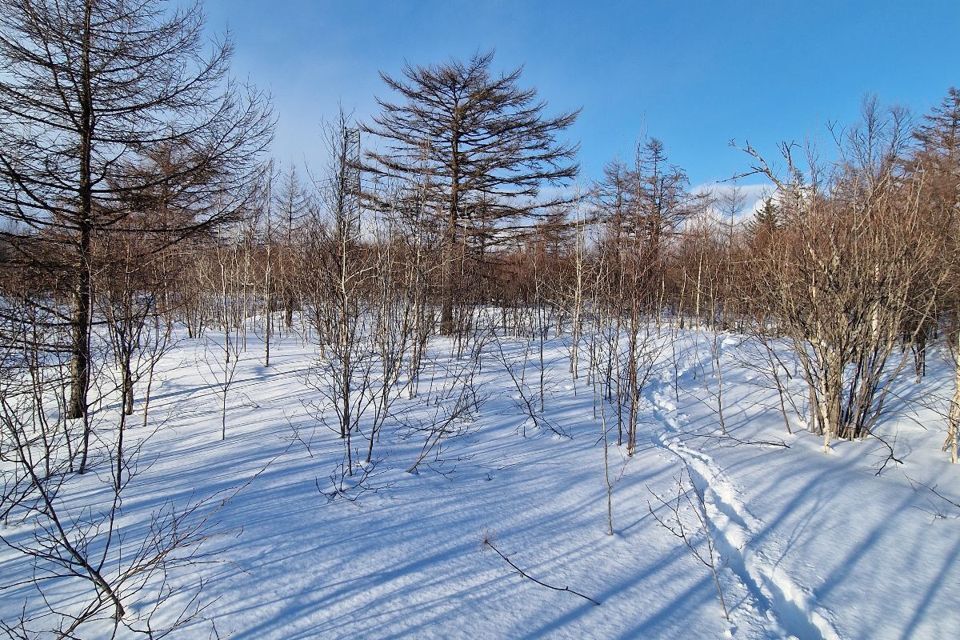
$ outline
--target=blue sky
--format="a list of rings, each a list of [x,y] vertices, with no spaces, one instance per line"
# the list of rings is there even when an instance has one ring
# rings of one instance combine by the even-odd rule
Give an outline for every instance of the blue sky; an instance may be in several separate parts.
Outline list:
[[[747,168],[746,155],[728,146],[731,138],[773,153],[778,140],[811,140],[828,148],[827,122],[853,123],[864,95],[873,92],[886,104],[900,104],[920,115],[941,100],[950,85],[960,85],[960,0],[902,1],[653,1],[585,1],[581,2],[385,0],[205,0],[209,29],[218,33],[229,27],[237,46],[233,72],[271,91],[279,120],[274,153],[283,161],[323,161],[318,122],[335,114],[339,103],[362,119],[375,112],[374,95],[388,95],[377,71],[397,74],[403,63],[428,64],[495,48],[495,66],[504,69],[524,65],[522,85],[535,87],[553,110],[584,109],[569,138],[581,144],[580,161],[584,180],[599,176],[605,162],[615,157],[630,158],[635,142],[646,133],[662,139],[672,160],[686,169],[694,186],[726,178]]]

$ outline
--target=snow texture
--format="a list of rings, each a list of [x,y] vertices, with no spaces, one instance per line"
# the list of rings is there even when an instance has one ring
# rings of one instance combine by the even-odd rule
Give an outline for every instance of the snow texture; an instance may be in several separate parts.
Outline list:
[[[144,445],[138,472],[122,503],[126,534],[134,538],[155,510],[168,503],[181,506],[214,494],[232,497],[212,514],[203,564],[183,569],[173,582],[190,587],[202,576],[204,612],[172,637],[253,639],[328,638],[742,638],[859,639],[956,637],[960,624],[960,510],[932,491],[960,503],[960,475],[940,451],[943,408],[951,373],[945,357],[935,354],[925,381],[900,380],[891,418],[881,428],[904,464],[889,463],[877,476],[888,450],[879,440],[836,443],[828,454],[791,412],[793,434],[787,434],[774,392],[760,371],[745,365],[753,353],[741,337],[725,336],[720,347],[727,438],[719,433],[710,333],[662,328],[660,358],[643,394],[637,451],[631,458],[616,443],[615,418],[610,448],[615,536],[607,536],[603,456],[594,392],[583,370],[576,381],[569,372],[569,337],[548,341],[544,422],[538,427],[523,411],[516,387],[492,347],[476,380],[481,406],[414,474],[406,473],[426,438],[414,425],[435,413],[436,390],[442,387],[451,345],[435,339],[417,398],[401,400],[383,432],[365,483],[330,501],[331,475],[342,461],[342,441],[315,416],[316,393],[303,383],[315,349],[294,333],[273,344],[270,368],[262,366],[262,347],[251,332],[229,395],[226,440],[220,441],[220,404],[204,360],[217,351],[185,336],[164,360],[154,392],[152,422],[164,424]],[[732,620],[724,619],[709,570],[651,516],[683,470],[703,495],[709,527],[695,536],[710,535],[720,556],[720,578]],[[23,605],[38,606],[32,586],[24,585],[0,593],[0,615],[12,621]],[[482,543],[486,536],[515,564],[542,582],[579,591],[602,605],[526,580]],[[30,564],[3,548],[0,559],[3,578],[29,578]],[[505,356],[519,373],[526,342],[501,337]],[[531,351],[524,383],[527,393],[538,393],[539,366]],[[136,426],[133,437],[153,431]]]

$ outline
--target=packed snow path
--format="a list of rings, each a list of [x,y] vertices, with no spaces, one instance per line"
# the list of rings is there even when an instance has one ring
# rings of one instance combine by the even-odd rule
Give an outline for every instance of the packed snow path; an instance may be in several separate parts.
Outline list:
[[[668,428],[655,434],[656,442],[679,457],[706,500],[706,512],[713,537],[725,566],[729,568],[749,593],[754,605],[790,636],[820,640],[834,640],[838,637],[832,626],[819,612],[812,610],[809,594],[795,584],[786,572],[768,559],[761,550],[751,545],[765,526],[747,510],[736,489],[725,476],[712,457],[700,451],[695,450],[683,442],[680,422],[686,419],[685,415],[677,412],[675,403],[670,401],[661,391],[652,394],[655,409],[654,414]],[[771,546],[771,541],[767,540],[766,546]]]

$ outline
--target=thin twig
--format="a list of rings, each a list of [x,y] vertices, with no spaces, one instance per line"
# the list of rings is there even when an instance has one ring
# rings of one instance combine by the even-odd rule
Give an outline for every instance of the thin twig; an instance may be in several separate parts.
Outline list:
[[[544,582],[530,575],[520,568],[498,549],[497,549],[489,539],[484,539],[483,544],[489,547],[522,576],[540,585],[556,591],[564,592],[568,592],[587,600],[597,606],[601,606],[600,602],[586,595],[576,591],[566,586],[561,588]]]

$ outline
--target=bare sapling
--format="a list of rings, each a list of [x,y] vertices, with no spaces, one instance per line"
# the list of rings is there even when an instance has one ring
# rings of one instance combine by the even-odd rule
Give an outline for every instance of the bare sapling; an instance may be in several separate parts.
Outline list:
[[[648,502],[648,511],[660,526],[674,536],[681,540],[695,560],[706,567],[710,572],[725,619],[729,621],[730,617],[719,575],[721,564],[721,558],[713,540],[703,492],[694,481],[687,479],[685,469],[676,477],[677,485],[675,497],[664,498],[650,490],[658,506],[656,508]]]
[[[220,400],[221,441],[226,439],[229,395],[234,383],[242,351],[242,343],[239,337],[239,332],[245,332],[245,323],[242,317],[242,304],[241,289],[238,285],[239,268],[242,264],[239,258],[240,247],[236,241],[228,243],[221,240],[215,247],[216,263],[209,266],[217,271],[213,274],[207,273],[207,281],[216,293],[216,314],[220,336],[216,337],[211,336],[205,342],[205,362],[208,370],[213,378],[213,386]]]
[[[397,277],[400,270],[397,241],[389,220],[382,224],[383,231],[376,236],[376,268],[374,289],[375,301],[372,311],[375,315],[373,330],[373,341],[379,362],[380,376],[374,376],[371,388],[368,446],[365,461],[368,465],[372,462],[374,446],[385,423],[391,417],[393,404],[401,397],[400,379],[404,369],[405,358],[414,338],[415,320],[414,298],[405,294]]]
[[[609,440],[607,420],[607,403],[601,397],[600,402],[600,436],[602,441],[603,451],[603,471],[604,475],[603,479],[604,483],[606,500],[607,528],[607,535],[614,535],[613,514],[613,492],[614,484],[610,474],[609,453]]]
[[[430,459],[439,461],[444,443],[450,438],[464,432],[476,415],[485,399],[480,385],[476,380],[482,356],[486,351],[492,333],[487,331],[474,331],[467,338],[469,350],[464,358],[448,358],[434,360],[431,366],[436,368],[435,373],[440,379],[425,400],[433,409],[433,414],[409,427],[409,436],[420,435],[424,438],[424,443],[416,457],[406,471],[412,474],[418,473],[419,467]]]
[[[314,182],[323,208],[309,223],[307,260],[320,268],[310,293],[309,312],[318,344],[317,358],[307,377],[308,385],[318,392],[321,400],[313,405],[317,419],[337,433],[344,445],[344,471],[352,477],[354,470],[353,436],[360,431],[362,419],[371,405],[371,393],[378,365],[375,344],[377,309],[371,290],[376,286],[377,265],[363,238],[359,167],[354,156],[356,130],[350,128],[346,114],[341,113],[338,120],[326,127],[326,144],[331,157],[326,174]]]

